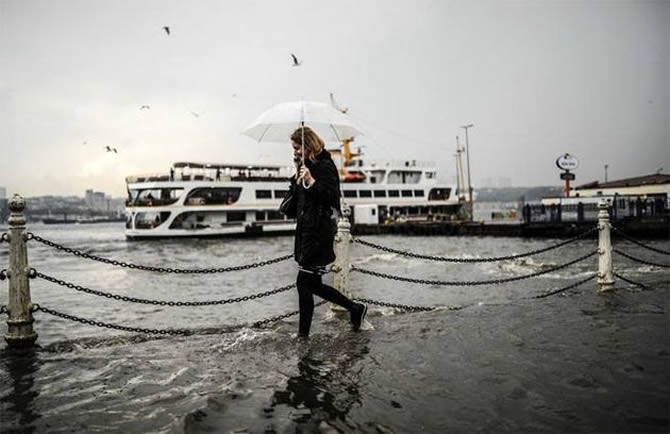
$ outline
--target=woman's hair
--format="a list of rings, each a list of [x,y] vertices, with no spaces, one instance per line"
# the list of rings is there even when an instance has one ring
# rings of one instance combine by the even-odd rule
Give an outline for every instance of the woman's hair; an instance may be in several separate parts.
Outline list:
[[[315,161],[317,155],[324,149],[325,145],[324,141],[309,127],[302,127],[295,130],[291,136],[292,143],[301,144],[303,139],[303,132],[304,134],[304,158]]]

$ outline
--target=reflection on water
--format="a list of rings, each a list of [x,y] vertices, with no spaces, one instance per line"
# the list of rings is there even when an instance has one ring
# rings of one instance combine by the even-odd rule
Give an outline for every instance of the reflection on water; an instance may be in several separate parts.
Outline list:
[[[362,405],[362,371],[366,356],[369,352],[369,336],[364,333],[354,333],[344,329],[335,334],[316,334],[307,342],[291,336],[279,336],[263,342],[263,353],[266,358],[283,360],[270,363],[267,370],[254,366],[239,371],[221,388],[221,392],[210,394],[205,405],[190,413],[185,419],[185,431],[189,433],[216,432],[339,432],[349,432],[357,430],[358,422],[349,417],[351,410]],[[258,370],[263,372],[259,379]]]
[[[352,273],[350,284],[356,296],[395,303],[418,305],[468,305],[464,310],[407,314],[373,305],[368,317],[375,329],[352,334],[348,322],[329,318],[326,306],[316,311],[314,336],[306,343],[296,340],[297,318],[292,317],[261,330],[236,326],[297,309],[296,290],[244,303],[197,307],[144,306],[96,297],[36,279],[30,281],[34,303],[85,318],[135,327],[197,329],[203,334],[153,339],[68,321],[39,312],[35,316],[41,349],[19,353],[0,349],[0,419],[2,432],[166,432],[542,432],[669,432],[670,289],[666,270],[616,259],[616,272],[652,288],[644,292],[618,281],[616,293],[597,294],[595,281],[541,301],[527,298],[564,286],[595,272],[596,258],[562,270],[510,284],[452,288],[409,284]],[[293,283],[297,271],[290,261],[244,272],[209,275],[156,274],[95,263],[29,242],[30,264],[41,272],[97,290],[134,297],[164,300],[200,301],[238,297]],[[196,240],[126,243],[122,226],[102,225],[95,228],[31,227],[36,234],[73,248],[130,263],[179,268],[207,268],[240,265],[287,254],[293,246],[290,236],[255,240]],[[594,240],[582,240],[570,246],[527,259],[496,264],[437,264],[353,245],[352,262],[375,271],[424,279],[468,281],[533,273],[593,250]],[[427,255],[473,257],[496,256],[529,251],[552,244],[551,240],[474,237],[386,237],[367,237],[373,242]],[[634,245],[619,247],[637,257],[665,262]],[[653,241],[651,245],[669,251],[668,241]],[[0,304],[5,304],[6,291],[0,291]],[[7,330],[0,317],[0,336]]]
[[[3,394],[0,399],[1,407],[7,410],[0,412],[0,427],[21,427],[21,432],[31,433],[36,431],[33,422],[41,416],[36,411],[34,405],[35,398],[40,394],[35,386],[35,374],[39,368],[38,354],[36,349],[24,349],[11,351],[4,348],[0,353],[3,368],[2,377],[2,383],[7,385],[6,390],[3,386]]]
[[[333,342],[332,353],[322,354],[318,347],[310,346],[306,353],[298,361],[298,374],[290,377],[284,389],[275,391],[272,400],[271,409],[277,412],[277,407],[287,406],[294,410],[291,419],[296,425],[295,431],[311,432],[317,430],[322,422],[343,431],[350,430],[352,422],[347,420],[347,416],[353,405],[361,404],[361,394],[358,385],[361,380],[360,371],[355,369],[356,362],[364,357],[369,351],[367,338],[361,335],[360,339],[352,338],[345,342]]]

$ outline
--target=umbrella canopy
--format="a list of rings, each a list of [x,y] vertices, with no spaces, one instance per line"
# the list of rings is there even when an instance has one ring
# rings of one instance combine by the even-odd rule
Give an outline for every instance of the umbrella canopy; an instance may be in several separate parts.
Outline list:
[[[328,104],[310,101],[294,101],[275,105],[260,115],[243,133],[248,136],[258,141],[287,143],[292,133],[303,124],[315,130],[325,142],[337,142],[363,134],[353,124],[348,117]]]

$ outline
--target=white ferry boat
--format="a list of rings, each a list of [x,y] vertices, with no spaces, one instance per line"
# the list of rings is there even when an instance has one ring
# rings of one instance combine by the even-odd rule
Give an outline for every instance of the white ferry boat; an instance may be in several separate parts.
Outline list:
[[[126,236],[130,239],[169,237],[199,237],[285,234],[295,231],[295,220],[287,218],[277,210],[287,191],[293,168],[275,165],[212,164],[189,162],[177,162],[172,167],[169,174],[126,177],[128,196],[126,203]],[[458,199],[455,186],[438,184],[436,169],[414,161],[392,162],[381,164],[364,164],[360,154],[350,152],[350,142],[344,141],[341,149],[331,150],[337,165],[339,157],[343,205],[351,208],[353,224],[373,225],[407,221],[414,222],[452,220],[462,215],[462,204]]]

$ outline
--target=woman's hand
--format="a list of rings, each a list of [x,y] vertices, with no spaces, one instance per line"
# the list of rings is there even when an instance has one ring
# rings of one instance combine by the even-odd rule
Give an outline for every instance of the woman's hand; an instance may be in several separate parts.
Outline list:
[[[310,187],[315,183],[315,179],[312,177],[311,173],[307,167],[303,165],[300,169],[300,173],[298,179],[302,179],[307,186]]]

